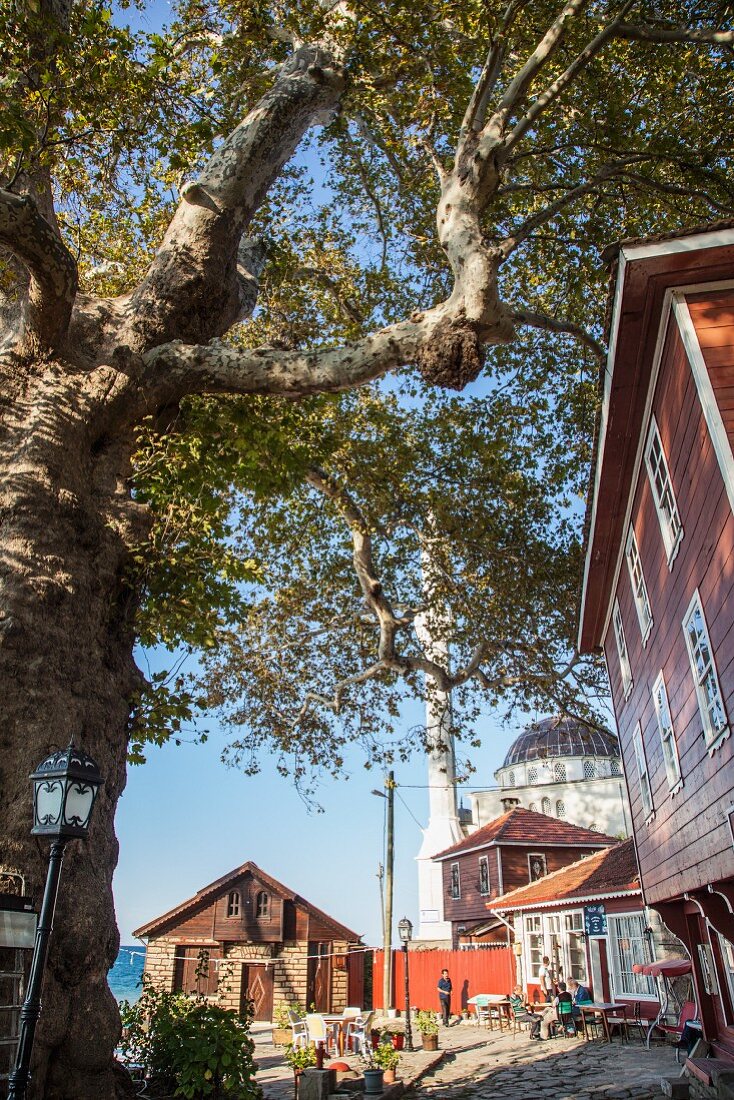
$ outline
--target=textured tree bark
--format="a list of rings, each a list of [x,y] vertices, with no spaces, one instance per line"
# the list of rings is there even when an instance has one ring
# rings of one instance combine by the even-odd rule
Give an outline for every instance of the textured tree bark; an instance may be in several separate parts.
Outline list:
[[[97,760],[105,780],[88,840],[69,843],[42,999],[43,1009],[34,1055],[30,1096],[49,1100],[105,1100],[115,1095],[112,1054],[119,1032],[119,1015],[105,978],[118,950],[111,886],[117,853],[113,811],[125,783],[125,728],[132,691],[139,679],[132,658],[134,597],[126,577],[128,532],[112,517],[107,473],[109,455],[95,447],[90,427],[90,402],[81,400],[79,388],[57,362],[29,380],[23,394],[2,420],[0,439],[0,676],[4,688],[0,721],[0,862],[25,874],[29,894],[40,899],[47,867],[47,844],[32,839],[30,772],[52,749],[73,739]]]

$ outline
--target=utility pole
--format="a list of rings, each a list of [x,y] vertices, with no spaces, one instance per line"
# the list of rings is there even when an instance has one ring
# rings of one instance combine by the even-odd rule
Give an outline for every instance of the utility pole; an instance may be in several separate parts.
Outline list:
[[[383,942],[385,935],[385,905],[383,884],[384,880],[384,867],[381,861],[378,865],[378,869],[376,877],[378,877],[380,901],[380,908]]]
[[[394,844],[394,796],[395,786],[394,773],[391,769],[387,775],[385,782],[387,804],[386,815],[385,899],[384,910],[383,973],[383,1005],[385,1013],[389,1008],[394,1007],[392,1003],[392,934],[393,912]]]

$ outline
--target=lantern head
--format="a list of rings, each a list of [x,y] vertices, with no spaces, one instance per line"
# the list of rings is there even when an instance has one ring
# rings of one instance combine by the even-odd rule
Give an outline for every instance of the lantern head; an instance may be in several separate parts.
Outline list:
[[[34,824],[31,834],[55,839],[85,838],[88,832],[91,815],[98,791],[103,782],[98,766],[90,757],[70,744],[66,749],[55,752],[41,763],[30,777],[33,783]]]

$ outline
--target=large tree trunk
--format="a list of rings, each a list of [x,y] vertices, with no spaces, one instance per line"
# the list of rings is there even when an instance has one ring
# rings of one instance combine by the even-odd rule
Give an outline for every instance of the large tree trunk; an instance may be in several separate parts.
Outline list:
[[[0,863],[24,874],[29,894],[40,901],[47,867],[48,845],[31,838],[32,806],[29,772],[56,747],[63,747],[72,739],[98,762],[105,782],[95,809],[89,839],[68,843],[42,999],[43,1009],[34,1053],[31,1097],[47,1100],[104,1100],[115,1095],[111,1053],[119,1034],[119,1015],[105,978],[118,950],[111,885],[118,847],[114,831],[114,808],[125,783],[125,728],[137,675],[132,659],[134,600],[125,577],[127,557],[123,527],[111,517],[107,466],[121,466],[120,444],[114,455],[90,433],[89,403],[81,400],[72,375],[57,364],[42,366],[2,421],[0,448],[0,674],[3,687],[0,720]]]

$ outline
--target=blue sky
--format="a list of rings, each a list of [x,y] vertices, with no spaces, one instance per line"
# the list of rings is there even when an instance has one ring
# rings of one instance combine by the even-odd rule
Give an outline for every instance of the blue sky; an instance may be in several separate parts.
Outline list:
[[[132,943],[131,930],[191,896],[195,891],[249,859],[364,937],[367,943],[380,944],[382,936],[377,868],[384,856],[384,799],[373,796],[370,790],[383,787],[380,772],[364,770],[362,753],[355,748],[347,757],[348,780],[324,779],[318,794],[324,813],[316,813],[304,804],[292,782],[278,775],[272,761],[264,759],[262,773],[251,778],[224,766],[218,759],[225,736],[212,715],[209,741],[203,745],[182,744],[150,749],[146,765],[129,768],[127,787],[120,801],[116,822],[121,855],[113,884],[117,916],[123,944]],[[425,758],[418,752],[410,763],[394,767],[399,788],[395,804],[395,922],[405,915],[418,924],[416,855],[422,840],[419,825],[427,824],[428,796]],[[490,719],[478,728],[484,747],[471,753],[477,770],[466,788],[495,784],[493,775],[520,727],[504,729]],[[403,715],[405,731],[421,721],[421,708],[417,706]]]

